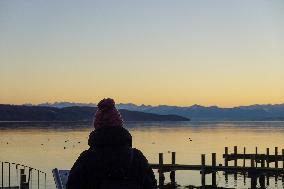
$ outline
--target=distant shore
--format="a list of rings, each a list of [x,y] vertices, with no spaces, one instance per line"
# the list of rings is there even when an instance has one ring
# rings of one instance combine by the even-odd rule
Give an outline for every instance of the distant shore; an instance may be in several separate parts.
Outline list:
[[[93,120],[94,115],[96,111],[96,107],[90,107],[84,106],[86,107],[77,106],[61,108],[49,107],[35,106],[13,105],[0,105],[0,121],[25,121],[23,122],[29,121],[48,122],[52,121],[71,122],[84,121],[88,122]],[[153,113],[148,113],[136,111],[132,111],[123,109],[120,109],[122,116],[125,121],[190,121],[190,119],[182,116],[176,115],[161,115]]]

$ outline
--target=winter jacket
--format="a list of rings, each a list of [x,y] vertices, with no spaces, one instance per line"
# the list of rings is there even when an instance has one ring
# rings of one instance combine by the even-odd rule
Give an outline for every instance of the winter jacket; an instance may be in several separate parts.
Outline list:
[[[67,189],[100,189],[101,182],[108,177],[109,173],[117,172],[118,178],[122,173],[129,179],[134,180],[144,189],[157,189],[157,183],[153,172],[149,165],[147,160],[141,151],[132,147],[132,137],[126,129],[122,127],[104,127],[96,130],[90,133],[88,144],[89,144],[90,148],[82,153],[74,164],[70,172],[67,184]]]

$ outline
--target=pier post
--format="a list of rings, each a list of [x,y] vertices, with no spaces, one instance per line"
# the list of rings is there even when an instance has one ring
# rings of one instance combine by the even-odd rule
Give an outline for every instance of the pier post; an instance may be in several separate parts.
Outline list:
[[[269,167],[270,160],[269,157],[270,152],[269,154],[269,148],[267,148],[266,151],[266,159],[267,167]]]
[[[275,160],[275,168],[278,168],[278,147],[275,147],[275,158],[274,156]],[[279,175],[275,174],[275,184],[277,184],[278,176]]]
[[[251,167],[254,168],[255,166],[255,155],[251,155]]]
[[[246,148],[244,146],[244,151],[243,152],[244,156],[243,163],[243,167],[245,167],[246,163],[245,155],[246,153]]]
[[[264,168],[265,166],[265,159],[263,157],[261,160],[261,167]]]
[[[4,188],[4,162],[1,162],[1,181],[2,189]]]
[[[22,174],[20,175],[25,174],[25,169],[20,169],[20,174]]]
[[[284,170],[284,149],[282,149],[282,167]],[[282,185],[284,189],[284,174],[282,174]]]
[[[243,156],[244,154],[243,163],[243,167],[247,166],[246,165],[246,160],[245,156],[246,152],[246,147],[244,147],[243,150]],[[243,174],[244,178],[244,185],[246,185],[246,173]]]
[[[225,147],[225,156],[224,163],[227,168],[228,165],[228,147]],[[226,171],[225,173],[225,179],[226,185],[228,182],[228,175]]]
[[[258,147],[255,147],[255,155],[259,154],[258,153]],[[255,163],[255,167],[258,167],[258,164],[256,160]]]
[[[275,168],[278,168],[278,158],[277,160],[278,152],[278,147],[275,147]]]
[[[282,167],[284,170],[284,149],[282,149]]]
[[[234,161],[234,167],[237,167],[238,161],[238,156],[237,158],[238,153],[237,146],[234,146],[234,156],[235,154]],[[234,173],[234,180],[236,183],[237,179],[237,173]]]
[[[228,154],[228,147],[225,147],[225,163],[224,161],[225,166],[228,166],[228,158],[227,160]]]
[[[217,183],[216,185],[216,169],[215,171],[216,165],[216,153],[212,153],[212,169],[213,167],[212,174],[212,186],[215,187],[216,187]]]
[[[8,185],[9,189],[10,189],[11,185],[11,165],[9,161],[8,166]]]
[[[253,169],[251,175],[250,173],[251,177],[251,189],[256,189],[257,183],[257,178],[254,172],[256,171],[254,170]],[[255,155],[252,155],[251,158],[251,168],[255,168]]]
[[[205,154],[202,154],[201,157],[201,166],[202,164],[201,174],[202,178],[201,179],[201,184],[204,189],[205,186],[205,182],[206,184],[205,178],[206,174],[205,173]]]
[[[20,189],[28,189],[28,184],[27,186],[26,180],[25,169],[20,169]]]
[[[25,189],[26,177],[26,175],[24,174],[20,176],[20,181],[21,179],[20,185],[20,189]]]
[[[235,154],[234,163],[235,168],[237,165],[237,159],[238,161],[237,154],[237,146],[234,146],[234,156]]]
[[[46,189],[47,180],[46,173],[44,173],[44,175],[45,187],[44,188]]]
[[[260,185],[261,189],[265,189],[265,177],[264,173],[260,175],[259,180]],[[261,160],[261,167],[264,168],[265,166],[265,161],[263,157]]]
[[[269,154],[269,148],[266,148],[266,167],[269,167],[270,160],[269,156],[270,152]],[[266,184],[268,187],[270,183],[269,180],[269,175],[267,174],[266,178],[267,180]]]
[[[37,177],[38,185],[38,189],[39,189],[40,183],[40,173],[38,169],[37,173]]]
[[[176,181],[175,176],[175,171],[171,171],[170,174],[170,176],[171,184],[175,185]],[[172,152],[172,163],[171,161],[172,165],[174,165],[176,164],[176,152]]]
[[[244,185],[246,185],[246,176],[247,176],[245,172],[244,174]]]
[[[159,189],[163,189],[164,184],[164,180],[163,165],[163,153],[159,153],[159,171],[158,169],[159,173]]]

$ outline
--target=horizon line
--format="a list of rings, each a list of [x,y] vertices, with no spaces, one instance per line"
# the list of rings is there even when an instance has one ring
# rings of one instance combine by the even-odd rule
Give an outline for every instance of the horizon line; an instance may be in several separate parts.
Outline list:
[[[129,105],[129,104],[137,106],[146,106],[155,107],[164,106],[175,107],[186,108],[195,106],[199,106],[209,108],[209,107],[226,108],[231,108],[244,107],[255,106],[278,105],[284,105],[284,102],[280,103],[257,103],[246,105],[242,105],[230,106],[226,107],[217,105],[207,105],[195,104],[183,106],[175,105],[160,104],[156,105],[147,104],[141,103],[143,104],[137,104],[129,102],[128,103],[118,102],[120,103],[116,103],[116,105]],[[26,103],[18,104],[8,103],[5,105],[20,105],[39,106],[45,104],[53,105],[61,103],[79,104],[86,105],[90,104],[96,106],[97,104],[98,103],[86,102],[78,102],[60,101],[56,101],[52,102],[44,102],[35,104],[31,103]],[[2,104],[1,102],[0,104]]]

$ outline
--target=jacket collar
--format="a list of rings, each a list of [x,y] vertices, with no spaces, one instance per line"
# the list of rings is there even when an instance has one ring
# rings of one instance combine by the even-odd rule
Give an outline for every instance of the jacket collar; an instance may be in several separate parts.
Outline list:
[[[105,148],[128,147],[132,147],[132,137],[128,130],[122,127],[103,127],[93,131],[90,133],[88,143],[91,148]]]

